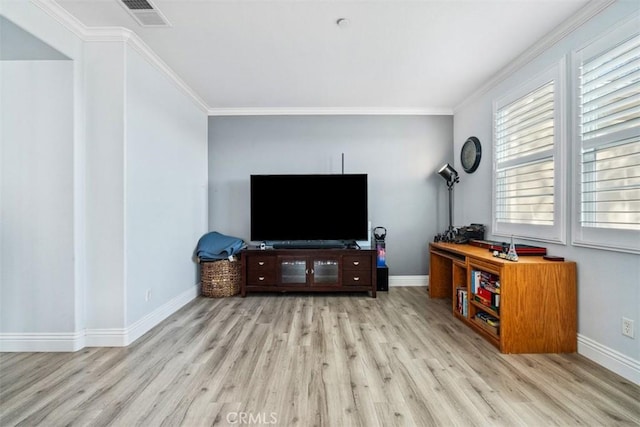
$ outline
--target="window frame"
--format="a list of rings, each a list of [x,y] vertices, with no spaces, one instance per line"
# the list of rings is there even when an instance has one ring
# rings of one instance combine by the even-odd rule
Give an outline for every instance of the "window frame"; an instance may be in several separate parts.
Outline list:
[[[572,205],[574,214],[571,221],[571,244],[575,246],[593,248],[614,251],[640,254],[640,230],[583,227],[581,223],[582,209],[582,176],[581,161],[583,144],[581,131],[580,70],[583,58],[588,58],[602,54],[614,48],[622,42],[640,33],[637,29],[638,16],[636,15],[619,25],[571,51],[571,71],[572,121],[572,163],[573,174]],[[604,145],[616,141],[624,141],[634,134],[628,130],[623,130],[612,134],[611,140],[600,144],[587,141],[585,145],[590,146]],[[635,133],[640,132],[640,128],[635,128]]]
[[[498,236],[513,237],[536,241],[555,243],[564,245],[567,241],[566,220],[567,213],[566,188],[567,176],[565,164],[567,141],[567,107],[566,60],[563,56],[551,66],[528,81],[493,100],[492,131],[493,154],[492,159],[492,234]],[[496,152],[497,136],[497,116],[500,109],[524,97],[530,93],[554,80],[554,140],[553,153],[554,175],[554,225],[524,224],[517,224],[498,222],[496,210],[497,206],[496,199],[497,187],[496,183],[498,163]]]

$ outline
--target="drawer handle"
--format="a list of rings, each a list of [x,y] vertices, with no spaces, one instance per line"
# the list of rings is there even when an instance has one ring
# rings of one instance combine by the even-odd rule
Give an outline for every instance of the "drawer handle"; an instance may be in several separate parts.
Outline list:
[[[264,261],[260,261],[259,260],[258,265],[262,266],[266,263]]]
[[[359,277],[354,277],[353,280],[355,281],[359,281]]]
[[[358,261],[353,261],[353,265],[357,266],[357,264],[358,266],[360,262]]]
[[[259,277],[258,278],[259,281],[263,281],[266,279],[262,276],[261,276]]]

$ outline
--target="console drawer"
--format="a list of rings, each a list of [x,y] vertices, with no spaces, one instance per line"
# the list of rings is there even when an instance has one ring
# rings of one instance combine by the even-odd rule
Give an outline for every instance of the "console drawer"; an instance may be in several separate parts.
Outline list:
[[[248,259],[248,270],[258,270],[260,271],[271,270],[275,271],[276,263],[276,257],[272,256],[249,256]]]
[[[343,272],[342,283],[346,286],[371,286],[372,281],[371,278],[371,270],[346,270],[346,268]]]
[[[343,258],[343,270],[361,270],[370,272],[371,268],[371,256],[367,255],[345,255]]]
[[[270,285],[275,285],[277,282],[276,278],[275,269],[267,269],[261,270],[249,270],[247,276],[247,285],[255,285],[259,286]]]

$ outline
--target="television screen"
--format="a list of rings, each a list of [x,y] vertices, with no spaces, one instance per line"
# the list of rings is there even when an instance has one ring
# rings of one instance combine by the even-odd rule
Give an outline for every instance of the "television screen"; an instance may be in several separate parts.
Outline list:
[[[251,223],[251,241],[293,241],[326,240],[354,241],[368,239],[368,191],[366,174],[318,174],[314,175],[251,175],[250,184],[251,205],[250,209]]]

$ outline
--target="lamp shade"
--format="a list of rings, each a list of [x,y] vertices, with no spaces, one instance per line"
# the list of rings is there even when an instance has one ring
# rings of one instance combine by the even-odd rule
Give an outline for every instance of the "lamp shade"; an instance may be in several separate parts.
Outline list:
[[[453,182],[457,181],[458,175],[457,171],[449,164],[448,163],[443,166],[442,166],[438,172],[438,174],[444,178],[447,182]]]

